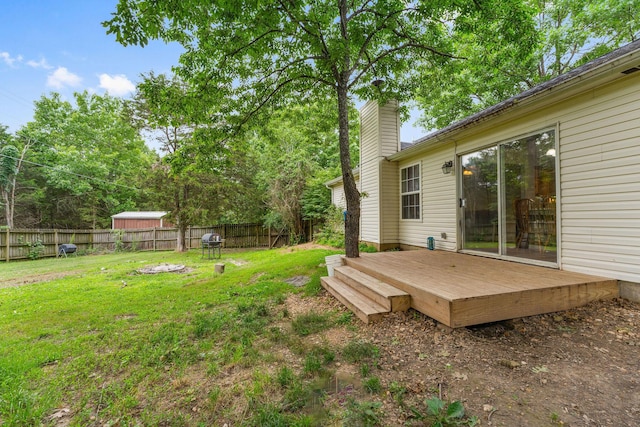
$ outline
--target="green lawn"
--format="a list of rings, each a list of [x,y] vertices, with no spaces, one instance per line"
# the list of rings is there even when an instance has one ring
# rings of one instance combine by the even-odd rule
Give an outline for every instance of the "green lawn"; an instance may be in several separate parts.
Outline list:
[[[126,253],[6,263],[0,264],[0,425],[55,425],[60,417],[74,425],[221,425],[224,420],[234,425],[312,425],[321,416],[305,409],[309,404],[307,382],[332,361],[330,350],[308,347],[302,340],[303,333],[291,332],[289,315],[283,303],[289,293],[315,294],[320,288],[319,277],[325,274],[324,257],[338,252],[320,249],[308,250],[285,249],[245,252],[223,252],[222,261],[202,259],[198,250],[183,254],[171,252]],[[186,264],[190,272],[138,275],[137,268],[160,263]],[[304,369],[297,371],[286,366],[275,348],[285,349],[304,360]],[[302,288],[296,288],[283,281],[297,275],[308,275],[312,280]],[[331,324],[350,320],[333,312],[314,315]],[[221,275],[213,272],[216,261],[225,263],[225,273]],[[269,372],[270,365],[279,367],[277,372]]]

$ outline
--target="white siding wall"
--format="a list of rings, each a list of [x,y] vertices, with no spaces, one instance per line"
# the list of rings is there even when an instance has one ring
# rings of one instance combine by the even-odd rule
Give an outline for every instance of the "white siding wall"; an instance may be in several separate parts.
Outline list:
[[[346,201],[344,189],[344,186],[342,182],[336,184],[331,186],[331,203],[341,209],[346,209]],[[360,190],[360,182],[359,177],[357,174],[355,177],[356,183],[356,187]]]
[[[360,144],[360,165],[361,191],[365,193],[361,201],[361,239],[370,242],[378,243],[380,234],[379,219],[379,194],[378,190],[379,174],[378,160],[379,156],[378,135],[378,126],[379,120],[377,103],[373,102],[369,102],[361,109],[360,116],[361,141]]]
[[[640,282],[640,75],[632,74],[615,84],[600,88],[575,100],[577,107],[566,112],[561,123],[561,143],[560,148],[561,170],[562,265],[564,269],[606,276],[634,282]]]
[[[362,200],[361,231],[361,239],[368,242],[384,244],[398,242],[398,199],[397,164],[389,162],[384,158],[397,152],[399,145],[399,131],[400,125],[397,108],[397,103],[392,102],[380,107],[375,101],[366,103],[361,110],[361,148],[360,173],[362,186],[361,190],[365,195]]]
[[[428,237],[434,237],[436,241],[436,248],[443,250],[456,250],[456,204],[455,171],[445,176],[441,169],[443,162],[456,159],[453,146],[447,146],[430,152],[426,155],[402,161],[399,165],[399,170],[417,163],[420,163],[421,181],[421,220],[400,220],[399,232],[401,244],[422,247],[426,247]],[[396,179],[396,185],[400,187],[400,179],[399,174]],[[446,233],[446,239],[441,238],[441,233]],[[397,214],[401,217],[400,207]]]

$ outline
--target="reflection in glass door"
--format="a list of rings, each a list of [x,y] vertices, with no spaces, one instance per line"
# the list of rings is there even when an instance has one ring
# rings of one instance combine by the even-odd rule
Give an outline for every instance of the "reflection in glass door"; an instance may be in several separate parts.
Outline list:
[[[506,255],[552,262],[557,262],[556,227],[555,140],[553,131],[546,131],[500,145],[501,175],[505,215],[504,228]]]
[[[555,131],[549,130],[461,156],[461,196],[460,200],[463,242],[463,249],[553,263],[557,263],[556,206],[556,184]]]
[[[493,147],[473,153],[461,157],[462,183],[462,192],[460,202],[462,208],[463,234],[463,248],[499,254],[498,198],[497,149]]]

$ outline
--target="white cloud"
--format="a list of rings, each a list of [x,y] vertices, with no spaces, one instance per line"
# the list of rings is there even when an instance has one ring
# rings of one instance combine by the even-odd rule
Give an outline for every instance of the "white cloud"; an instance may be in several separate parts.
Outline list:
[[[100,82],[99,87],[109,92],[110,95],[117,96],[123,96],[135,91],[135,85],[124,75],[115,75],[113,76],[106,74],[99,75]]]
[[[16,57],[11,57],[11,55],[7,52],[0,52],[0,57],[5,63],[11,67],[15,67],[14,66],[15,61],[20,62],[24,59],[23,58],[20,54]]]
[[[53,66],[49,65],[46,60],[45,58],[41,58],[40,61],[36,61],[32,60],[27,61],[26,64],[33,68],[53,69]]]
[[[48,76],[47,81],[47,86],[53,87],[57,89],[61,89],[66,86],[75,87],[80,85],[82,80],[79,76],[70,72],[64,67],[58,67],[53,73]]]

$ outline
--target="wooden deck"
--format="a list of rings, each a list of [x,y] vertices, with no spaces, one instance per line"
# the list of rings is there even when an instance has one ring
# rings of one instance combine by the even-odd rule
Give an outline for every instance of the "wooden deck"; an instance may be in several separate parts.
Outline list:
[[[444,251],[415,250],[409,251],[363,254],[357,259],[344,259],[347,266],[409,294],[411,307],[451,327],[460,327],[569,309],[600,299],[618,297],[618,285],[616,280],[536,266]]]

